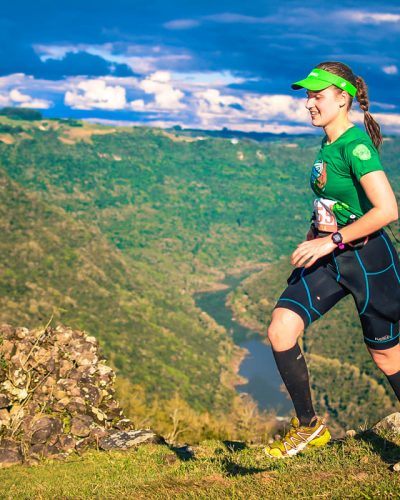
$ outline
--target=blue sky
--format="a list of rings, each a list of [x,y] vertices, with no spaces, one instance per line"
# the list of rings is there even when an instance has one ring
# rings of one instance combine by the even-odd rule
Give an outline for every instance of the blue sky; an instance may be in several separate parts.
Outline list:
[[[355,73],[364,77],[369,87],[372,112],[386,133],[400,133],[400,100],[398,91],[400,68],[400,1],[302,1],[216,0],[212,1],[152,0],[148,2],[132,0],[96,1],[42,1],[34,2],[9,2],[2,8],[0,22],[0,106],[20,106],[41,109],[45,116],[66,116],[103,120],[107,123],[128,123],[218,129],[225,127],[238,130],[295,133],[312,131],[304,104],[304,91],[291,91],[290,83],[306,76],[315,65],[322,61],[339,60],[349,64]],[[355,122],[363,119],[356,104],[353,115]]]

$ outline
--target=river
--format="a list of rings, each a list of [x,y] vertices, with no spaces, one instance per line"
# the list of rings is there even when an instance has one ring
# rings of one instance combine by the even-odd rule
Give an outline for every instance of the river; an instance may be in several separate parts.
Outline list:
[[[239,324],[233,317],[232,311],[225,304],[227,295],[247,276],[242,274],[240,277],[228,276],[221,282],[229,287],[228,288],[216,291],[195,293],[194,297],[196,305],[212,317],[219,324],[225,327],[231,334],[235,343],[247,350],[248,354],[240,366],[239,374],[247,379],[247,384],[235,386],[238,392],[250,394],[257,403],[260,410],[275,410],[279,416],[286,416],[288,412],[292,410],[292,403],[280,389],[282,381],[276,367],[272,352],[271,347],[263,342],[260,336],[250,329]]]

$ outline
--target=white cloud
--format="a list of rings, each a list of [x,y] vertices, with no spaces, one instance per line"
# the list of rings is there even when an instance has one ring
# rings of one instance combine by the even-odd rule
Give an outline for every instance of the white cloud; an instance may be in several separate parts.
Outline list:
[[[400,22],[400,15],[398,14],[391,13],[373,12],[369,12],[357,10],[344,10],[339,12],[336,14],[344,20],[365,24],[397,23]]]
[[[196,100],[195,105],[195,112],[204,127],[211,127],[217,124],[220,125],[225,121],[225,125],[231,128],[233,123],[249,124],[253,128],[265,123],[270,123],[274,121],[281,122],[286,122],[309,123],[309,116],[304,105],[304,100],[285,95],[268,95],[244,94],[241,96],[225,95],[215,88],[193,93]]]
[[[383,72],[389,75],[397,75],[398,73],[398,69],[396,65],[387,65],[389,66],[385,66],[382,68]]]
[[[305,100],[286,95],[278,95],[265,95],[261,96],[255,95],[249,95],[245,97],[244,104],[245,112],[249,117],[261,120],[267,120],[276,119],[299,123],[309,122],[309,115],[305,107]]]
[[[400,114],[396,113],[374,113],[373,116],[377,121],[380,124],[388,126],[396,126],[399,130],[400,128]]]
[[[5,106],[20,107],[38,109],[46,109],[50,108],[53,104],[50,100],[34,98],[31,95],[23,94],[19,89],[15,88],[0,94],[0,106]]]
[[[64,103],[74,109],[83,109],[87,110],[92,109],[96,109],[113,110],[124,109],[126,105],[126,91],[124,87],[117,85],[116,86],[108,85],[104,79],[93,79],[91,80],[85,80],[78,83],[75,88],[66,92],[64,100]]]
[[[171,76],[169,72],[165,71],[157,71],[141,81],[138,85],[146,94],[154,94],[154,101],[146,104],[140,99],[131,102],[131,108],[136,111],[172,111],[185,109],[186,105],[180,101],[186,96],[182,91],[174,87],[171,82]]]
[[[0,106],[3,107],[7,107],[11,105],[12,103],[12,102],[9,97],[9,95],[3,94],[0,93]]]
[[[396,109],[396,105],[388,103],[384,103],[373,101],[370,103],[371,107],[375,107],[386,110],[392,110]]]
[[[234,75],[229,71],[214,72],[210,71],[205,71],[203,72],[192,72],[188,73],[182,72],[172,72],[171,75],[174,79],[179,82],[180,88],[186,88],[193,91],[197,88],[206,87],[223,87],[234,84],[241,84],[247,81],[256,81],[256,78],[248,78],[238,77]]]
[[[16,73],[0,77],[0,89],[9,89],[10,87],[14,87],[23,83],[27,80],[32,80],[33,78],[28,76],[23,73]]]
[[[270,122],[266,123],[231,123],[228,127],[232,130],[236,130],[246,132],[255,132],[274,133],[278,134],[282,133],[295,134],[308,133],[312,132],[311,126],[292,125],[275,122]]]
[[[147,74],[157,71],[161,65],[169,67],[173,67],[183,61],[187,61],[191,59],[191,55],[187,53],[184,49],[177,53],[167,46],[152,45],[152,46],[119,42],[119,43],[60,45],[50,45],[38,44],[34,45],[34,49],[43,62],[49,59],[54,59],[61,60],[69,53],[85,52],[92,55],[100,57],[111,63],[124,64],[131,68],[134,73]]]
[[[32,98],[32,100],[25,102],[20,105],[20,107],[38,109],[47,109],[53,106],[53,104],[51,101],[43,99],[38,99]]]
[[[200,121],[202,127],[213,127],[217,125],[221,126],[221,121],[227,121],[229,125],[231,119],[235,119],[240,121],[240,117],[242,116],[242,112],[237,108],[242,106],[242,100],[241,98],[229,95],[223,95],[219,90],[210,88],[210,89],[200,91],[193,94],[195,101],[194,105],[195,107],[194,111]],[[238,105],[236,107],[232,107],[232,105]]]
[[[217,14],[206,16],[203,19],[215,22],[230,24],[232,23],[249,24],[262,24],[270,22],[273,19],[270,17],[262,17],[250,16],[239,14],[226,12],[226,13]]]
[[[176,19],[178,20],[173,20],[165,23],[163,26],[168,29],[175,30],[179,30],[190,29],[196,27],[200,25],[200,22],[196,20],[192,19]]]
[[[14,89],[10,91],[9,95],[11,100],[17,103],[23,103],[30,102],[32,99],[29,95],[23,94],[17,89]]]

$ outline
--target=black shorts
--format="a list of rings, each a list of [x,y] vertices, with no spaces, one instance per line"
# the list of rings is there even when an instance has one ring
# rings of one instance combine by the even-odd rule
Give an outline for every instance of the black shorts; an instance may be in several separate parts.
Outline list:
[[[288,308],[301,316],[306,328],[314,321],[318,319],[346,295],[351,294],[355,301],[363,331],[365,343],[371,348],[381,350],[391,348],[399,343],[400,297],[400,265],[397,253],[390,239],[383,229],[369,237],[368,242],[359,249],[347,246],[342,251],[338,248],[330,255],[321,258],[309,268],[295,268],[288,280],[288,286],[279,299],[275,307]]]

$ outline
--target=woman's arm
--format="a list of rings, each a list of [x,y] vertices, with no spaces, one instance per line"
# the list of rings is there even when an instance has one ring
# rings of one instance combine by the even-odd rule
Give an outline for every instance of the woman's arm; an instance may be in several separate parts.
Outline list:
[[[398,219],[398,209],[395,196],[387,177],[383,171],[373,171],[362,176],[360,180],[361,185],[365,192],[373,207],[359,219],[350,225],[340,230],[343,237],[343,242],[347,243],[368,235],[380,229],[390,223]]]
[[[366,236],[380,229],[386,225],[398,219],[398,209],[396,199],[387,177],[383,171],[373,171],[361,177],[360,182],[368,198],[373,206],[370,210],[359,219],[353,223],[339,230],[343,237],[343,242],[347,243]],[[316,260],[334,251],[337,247],[332,241],[330,236],[300,243],[291,256],[291,263],[297,267],[303,266],[307,268],[314,264]]]

